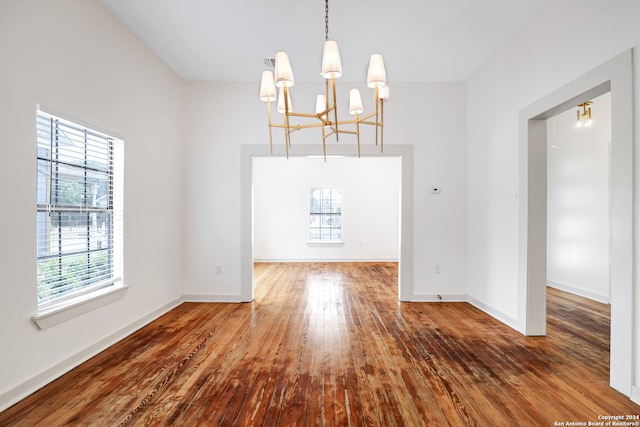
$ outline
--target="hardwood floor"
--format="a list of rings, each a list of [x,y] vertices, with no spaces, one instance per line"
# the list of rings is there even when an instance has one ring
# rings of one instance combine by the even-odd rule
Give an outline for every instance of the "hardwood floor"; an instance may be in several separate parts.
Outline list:
[[[255,264],[256,291],[254,303],[236,304],[185,303],[7,410],[0,414],[0,425],[99,425],[238,425],[291,426],[325,425],[424,426],[548,426],[569,421],[596,422],[601,415],[640,415],[640,407],[608,386],[609,354],[609,306],[549,289],[548,337],[525,337],[466,303],[398,303],[396,263],[290,264]]]

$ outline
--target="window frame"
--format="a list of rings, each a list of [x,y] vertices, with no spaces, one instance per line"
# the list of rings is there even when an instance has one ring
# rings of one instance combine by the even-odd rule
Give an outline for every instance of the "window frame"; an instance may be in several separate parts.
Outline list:
[[[342,187],[338,186],[310,186],[308,194],[307,244],[311,246],[340,246],[344,244],[344,191]],[[330,220],[334,217],[339,217],[339,226],[328,225],[324,225],[325,216],[328,216]],[[319,203],[314,203],[314,191],[320,191]],[[312,237],[312,230],[319,230],[318,237]],[[339,192],[339,198],[334,198],[335,192]],[[339,201],[338,206],[333,206],[334,201]],[[327,192],[329,197],[324,197]],[[337,231],[337,235],[333,234]],[[320,224],[315,226],[313,224]],[[326,231],[329,233],[322,233]],[[326,236],[329,238],[322,238]]]
[[[36,290],[38,313],[31,318],[43,329],[122,297],[127,287],[123,281],[124,145],[123,139],[76,120],[38,108],[36,114],[37,177],[36,194],[37,230],[37,272]],[[60,134],[61,130],[69,132],[79,132],[73,142],[68,137],[63,143],[74,145],[66,154],[71,155],[84,152],[82,158],[61,161],[65,153]],[[57,297],[45,291],[43,279],[52,280],[56,277],[60,280],[55,286],[68,288]],[[60,186],[61,176],[69,188],[76,187],[80,192],[76,199],[68,198],[61,202],[65,195]],[[73,266],[80,271],[74,275],[64,274],[70,270],[69,264],[62,265],[74,257],[87,260]],[[68,232],[79,232],[79,239],[63,238],[63,223]],[[57,215],[57,228],[52,224],[51,215]],[[91,184],[94,193],[88,196],[88,188]],[[53,230],[61,236],[50,238]],[[98,184],[102,186],[99,197],[96,188]],[[45,132],[47,121],[50,125],[49,134]],[[66,168],[66,175],[60,174],[60,168]],[[94,237],[100,227],[99,238]],[[51,240],[58,240],[58,248]],[[50,142],[48,152],[44,147]],[[53,264],[47,260],[58,260]],[[91,206],[86,205],[92,199]]]

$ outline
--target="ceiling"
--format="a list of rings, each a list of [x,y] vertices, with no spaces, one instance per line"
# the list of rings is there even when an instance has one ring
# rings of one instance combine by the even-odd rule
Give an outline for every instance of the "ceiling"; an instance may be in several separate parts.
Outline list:
[[[325,3],[321,0],[100,0],[102,4],[186,81],[258,81],[262,70],[266,69],[264,58],[273,58],[277,49],[288,52],[297,81],[318,81],[325,30]],[[338,41],[341,52],[345,81],[365,80],[369,57],[373,53],[383,53],[389,81],[465,81],[471,76],[524,25],[546,0],[365,0],[333,0],[329,5],[329,37]]]

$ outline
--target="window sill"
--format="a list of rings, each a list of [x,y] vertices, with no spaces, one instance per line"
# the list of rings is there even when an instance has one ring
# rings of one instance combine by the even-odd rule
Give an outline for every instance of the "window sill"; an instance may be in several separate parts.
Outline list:
[[[40,329],[45,329],[63,322],[70,319],[108,304],[122,298],[125,294],[128,287],[121,282],[117,282],[114,284],[87,294],[80,296],[46,308],[32,316],[32,320],[37,324]]]
[[[308,241],[307,244],[308,246],[329,247],[337,247],[344,246],[344,242],[342,241]]]

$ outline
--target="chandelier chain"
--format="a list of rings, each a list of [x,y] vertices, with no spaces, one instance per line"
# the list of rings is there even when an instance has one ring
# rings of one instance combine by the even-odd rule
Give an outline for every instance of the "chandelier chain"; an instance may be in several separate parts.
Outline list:
[[[328,34],[329,32],[328,24],[329,20],[328,16],[329,10],[328,0],[325,0],[325,40],[329,40]]]

